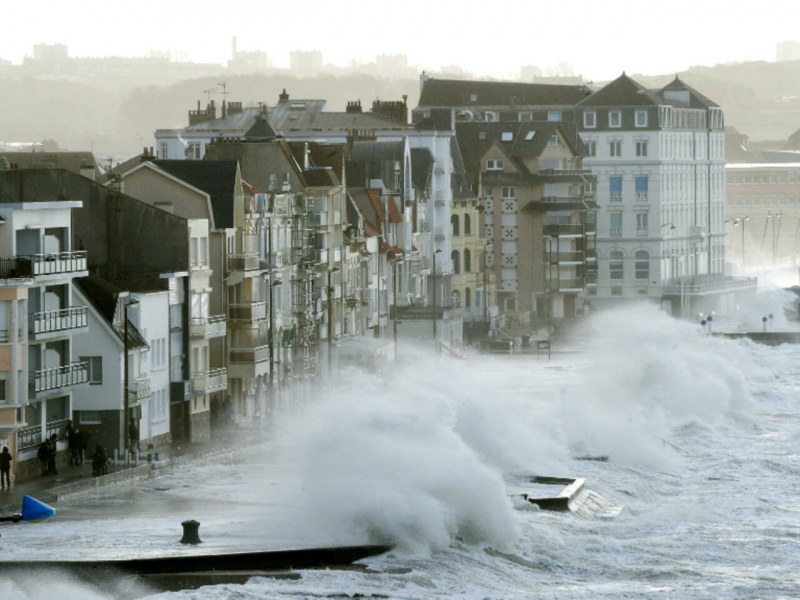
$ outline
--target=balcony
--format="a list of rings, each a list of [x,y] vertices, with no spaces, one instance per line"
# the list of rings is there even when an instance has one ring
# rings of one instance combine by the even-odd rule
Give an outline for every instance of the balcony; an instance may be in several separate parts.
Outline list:
[[[27,257],[19,257],[22,258],[28,258],[31,262],[32,272],[34,276],[62,274],[76,274],[87,271],[87,264],[86,251],[77,251],[73,252],[67,252],[44,254],[38,254]]]
[[[151,396],[150,379],[147,377],[142,376],[135,379],[130,386],[128,397],[129,407],[141,406],[142,402]]]
[[[581,224],[550,224],[543,227],[543,233],[552,237],[563,237],[578,238],[583,236],[585,232],[585,225]]]
[[[586,257],[584,251],[576,251],[557,251],[550,253],[546,253],[551,264],[582,264],[585,260]]]
[[[191,323],[191,335],[193,339],[211,339],[225,336],[227,331],[227,323],[225,315],[216,315],[218,316],[192,318]]]
[[[88,307],[74,307],[65,309],[39,312],[34,313],[31,330],[36,338],[45,334],[73,331],[88,328]]]
[[[223,368],[211,369],[206,372],[201,372],[193,373],[191,378],[193,390],[196,395],[203,395],[225,390],[228,388],[227,378],[228,379],[227,369]]]
[[[230,349],[228,355],[228,376],[232,378],[242,379],[259,377],[268,374],[269,370],[269,347],[265,345],[252,347],[235,347]]]
[[[65,389],[76,385],[83,384],[88,382],[88,362],[77,362],[67,365],[34,371],[30,379],[30,393],[36,396],[42,395],[46,392],[54,390],[61,390],[68,391]]]
[[[267,306],[266,302],[246,302],[244,303],[235,303],[229,305],[228,318],[232,321],[251,323],[258,321],[265,320],[267,315]]]
[[[567,292],[579,292],[584,289],[585,281],[583,277],[577,277],[573,278],[557,278],[547,279],[547,284],[550,291]]]
[[[228,271],[243,271],[256,270],[260,268],[259,261],[259,254],[256,252],[248,252],[244,253],[234,253],[228,255]]]
[[[327,212],[323,211],[312,213],[309,218],[309,222],[312,227],[326,227],[328,222]]]

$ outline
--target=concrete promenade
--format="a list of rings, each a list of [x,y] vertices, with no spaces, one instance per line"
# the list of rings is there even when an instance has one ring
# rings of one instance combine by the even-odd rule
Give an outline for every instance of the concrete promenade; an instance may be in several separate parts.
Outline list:
[[[100,488],[146,480],[185,464],[196,461],[225,459],[233,461],[237,456],[251,451],[253,445],[245,440],[252,438],[252,433],[246,430],[233,429],[218,435],[211,443],[201,443],[163,446],[149,452],[151,461],[148,461],[148,452],[140,452],[138,463],[125,464],[121,462],[111,466],[107,475],[96,477],[92,475],[92,466],[90,458],[82,465],[61,467],[57,474],[38,477],[19,483],[12,483],[11,487],[0,490],[0,516],[9,516],[20,513],[23,496],[27,495],[49,504],[58,510],[57,502],[62,498]],[[158,460],[154,460],[157,452]]]

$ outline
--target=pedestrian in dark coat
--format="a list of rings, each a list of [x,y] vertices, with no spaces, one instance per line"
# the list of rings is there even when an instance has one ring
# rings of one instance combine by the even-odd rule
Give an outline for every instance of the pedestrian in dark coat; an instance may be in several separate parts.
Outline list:
[[[50,451],[50,440],[48,439],[41,443],[38,449],[37,456],[39,458],[41,465],[42,473],[43,477],[47,475],[49,471]]]
[[[4,447],[0,456],[0,489],[4,489],[6,486],[11,487],[10,478],[10,473],[12,457],[9,451],[8,447]]]
[[[57,475],[58,473],[56,466],[57,448],[57,434],[52,434],[49,441],[49,449],[48,462],[47,473]]]

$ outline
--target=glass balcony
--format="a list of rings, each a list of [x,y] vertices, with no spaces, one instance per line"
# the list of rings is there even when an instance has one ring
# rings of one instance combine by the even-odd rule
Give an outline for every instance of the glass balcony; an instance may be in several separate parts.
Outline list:
[[[229,319],[232,321],[254,322],[266,319],[267,313],[267,307],[266,302],[247,302],[243,303],[235,303],[229,305]]]
[[[227,369],[223,368],[211,369],[206,372],[192,373],[192,386],[195,394],[200,395],[221,391],[227,389]]]
[[[208,339],[222,337],[226,336],[227,326],[227,321],[225,315],[216,315],[218,316],[192,318],[191,327],[191,336],[195,339]]]

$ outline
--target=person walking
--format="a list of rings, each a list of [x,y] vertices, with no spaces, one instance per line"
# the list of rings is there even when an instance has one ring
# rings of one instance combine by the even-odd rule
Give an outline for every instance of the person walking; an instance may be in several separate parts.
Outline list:
[[[0,489],[4,489],[6,486],[10,489],[11,485],[10,480],[10,473],[12,457],[7,446],[5,446],[0,454]]]
[[[37,454],[41,464],[41,468],[42,476],[46,476],[49,472],[50,448],[50,441],[51,440],[47,439],[41,443],[38,449]]]

